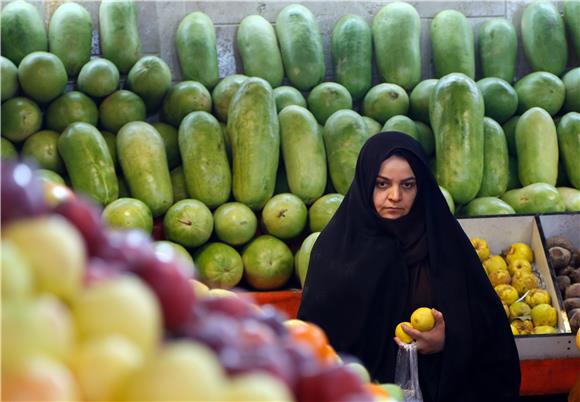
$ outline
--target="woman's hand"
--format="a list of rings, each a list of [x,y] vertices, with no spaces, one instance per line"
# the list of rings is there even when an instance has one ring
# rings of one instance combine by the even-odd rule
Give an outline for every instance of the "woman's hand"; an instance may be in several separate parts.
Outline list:
[[[430,354],[437,353],[443,350],[445,341],[445,322],[443,318],[443,314],[439,311],[435,309],[431,309],[432,312],[435,319],[435,325],[430,331],[421,332],[407,325],[403,325],[402,328],[405,332],[415,340],[418,352],[422,354]],[[394,340],[401,348],[404,344],[396,336]]]

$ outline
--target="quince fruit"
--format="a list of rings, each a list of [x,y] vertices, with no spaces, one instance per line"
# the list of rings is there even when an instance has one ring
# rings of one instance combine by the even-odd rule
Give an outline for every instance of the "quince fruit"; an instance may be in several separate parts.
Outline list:
[[[531,334],[533,331],[534,326],[531,320],[524,320],[516,319],[512,321],[511,320],[511,325],[515,327],[519,333],[519,335],[522,335]]]
[[[512,276],[513,275],[514,275],[518,272],[526,272],[531,273],[532,271],[532,267],[529,261],[525,259],[521,258],[517,258],[519,259],[512,259],[508,266],[508,270]]]
[[[521,272],[515,274],[512,279],[511,285],[515,288],[520,296],[523,296],[527,291],[538,287],[539,282],[537,276],[532,273]]]
[[[512,323],[510,323],[510,327],[513,335],[518,335],[520,334],[516,326]]]
[[[503,284],[510,284],[511,282],[511,276],[507,269],[499,269],[489,272],[488,277],[490,281],[494,287]]]
[[[532,308],[531,315],[534,326],[550,326],[555,327],[558,322],[556,309],[548,304],[540,304]]]
[[[510,318],[511,320],[518,319],[523,319],[523,317],[529,317],[531,313],[531,307],[524,302],[520,301],[512,304],[511,304],[509,308],[510,312]]]
[[[558,331],[555,327],[549,326],[536,326],[533,331],[534,334],[551,334],[558,333]]]
[[[476,238],[471,239],[471,243],[475,249],[476,253],[477,253],[479,258],[482,262],[489,258],[490,254],[490,251],[487,243],[485,240],[478,237],[474,237]]]
[[[496,270],[501,270],[499,269],[505,270],[507,269],[507,265],[505,261],[502,256],[496,255],[490,257],[484,261],[483,262],[484,267],[485,267],[487,272],[490,273]]]
[[[534,289],[530,289],[528,293],[525,298],[526,303],[532,307],[532,308],[540,304],[551,304],[551,297],[547,290],[535,288]]]
[[[530,263],[534,261],[533,252],[529,245],[519,242],[511,245],[510,249],[508,251],[506,256],[506,260],[507,260],[509,264],[512,260],[520,258],[526,259]]]
[[[505,304],[510,305],[514,303],[518,298],[518,292],[513,286],[504,284],[493,287],[499,297]]]

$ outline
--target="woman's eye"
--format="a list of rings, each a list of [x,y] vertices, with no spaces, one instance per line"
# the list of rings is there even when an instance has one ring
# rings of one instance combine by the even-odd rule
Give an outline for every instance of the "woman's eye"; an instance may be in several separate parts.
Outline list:
[[[387,185],[386,182],[382,181],[377,181],[376,183],[376,187],[382,189],[382,188],[386,188]]]
[[[402,186],[403,188],[408,189],[412,189],[415,185],[415,183],[413,182],[406,182],[408,183],[403,183]]]

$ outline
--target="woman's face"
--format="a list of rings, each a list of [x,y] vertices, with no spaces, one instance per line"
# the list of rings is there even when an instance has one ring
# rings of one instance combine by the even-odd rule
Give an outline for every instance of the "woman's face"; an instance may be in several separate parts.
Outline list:
[[[411,209],[417,194],[417,184],[415,176],[408,162],[403,158],[399,156],[393,155],[382,162],[375,183],[373,194],[373,201],[376,211],[382,218],[389,219],[397,219],[408,214]]]

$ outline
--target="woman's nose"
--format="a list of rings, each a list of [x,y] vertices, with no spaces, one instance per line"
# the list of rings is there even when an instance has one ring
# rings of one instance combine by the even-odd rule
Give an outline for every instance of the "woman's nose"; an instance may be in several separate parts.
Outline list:
[[[394,201],[400,201],[401,197],[401,192],[399,187],[397,186],[392,186],[391,190],[388,195],[389,200]]]

